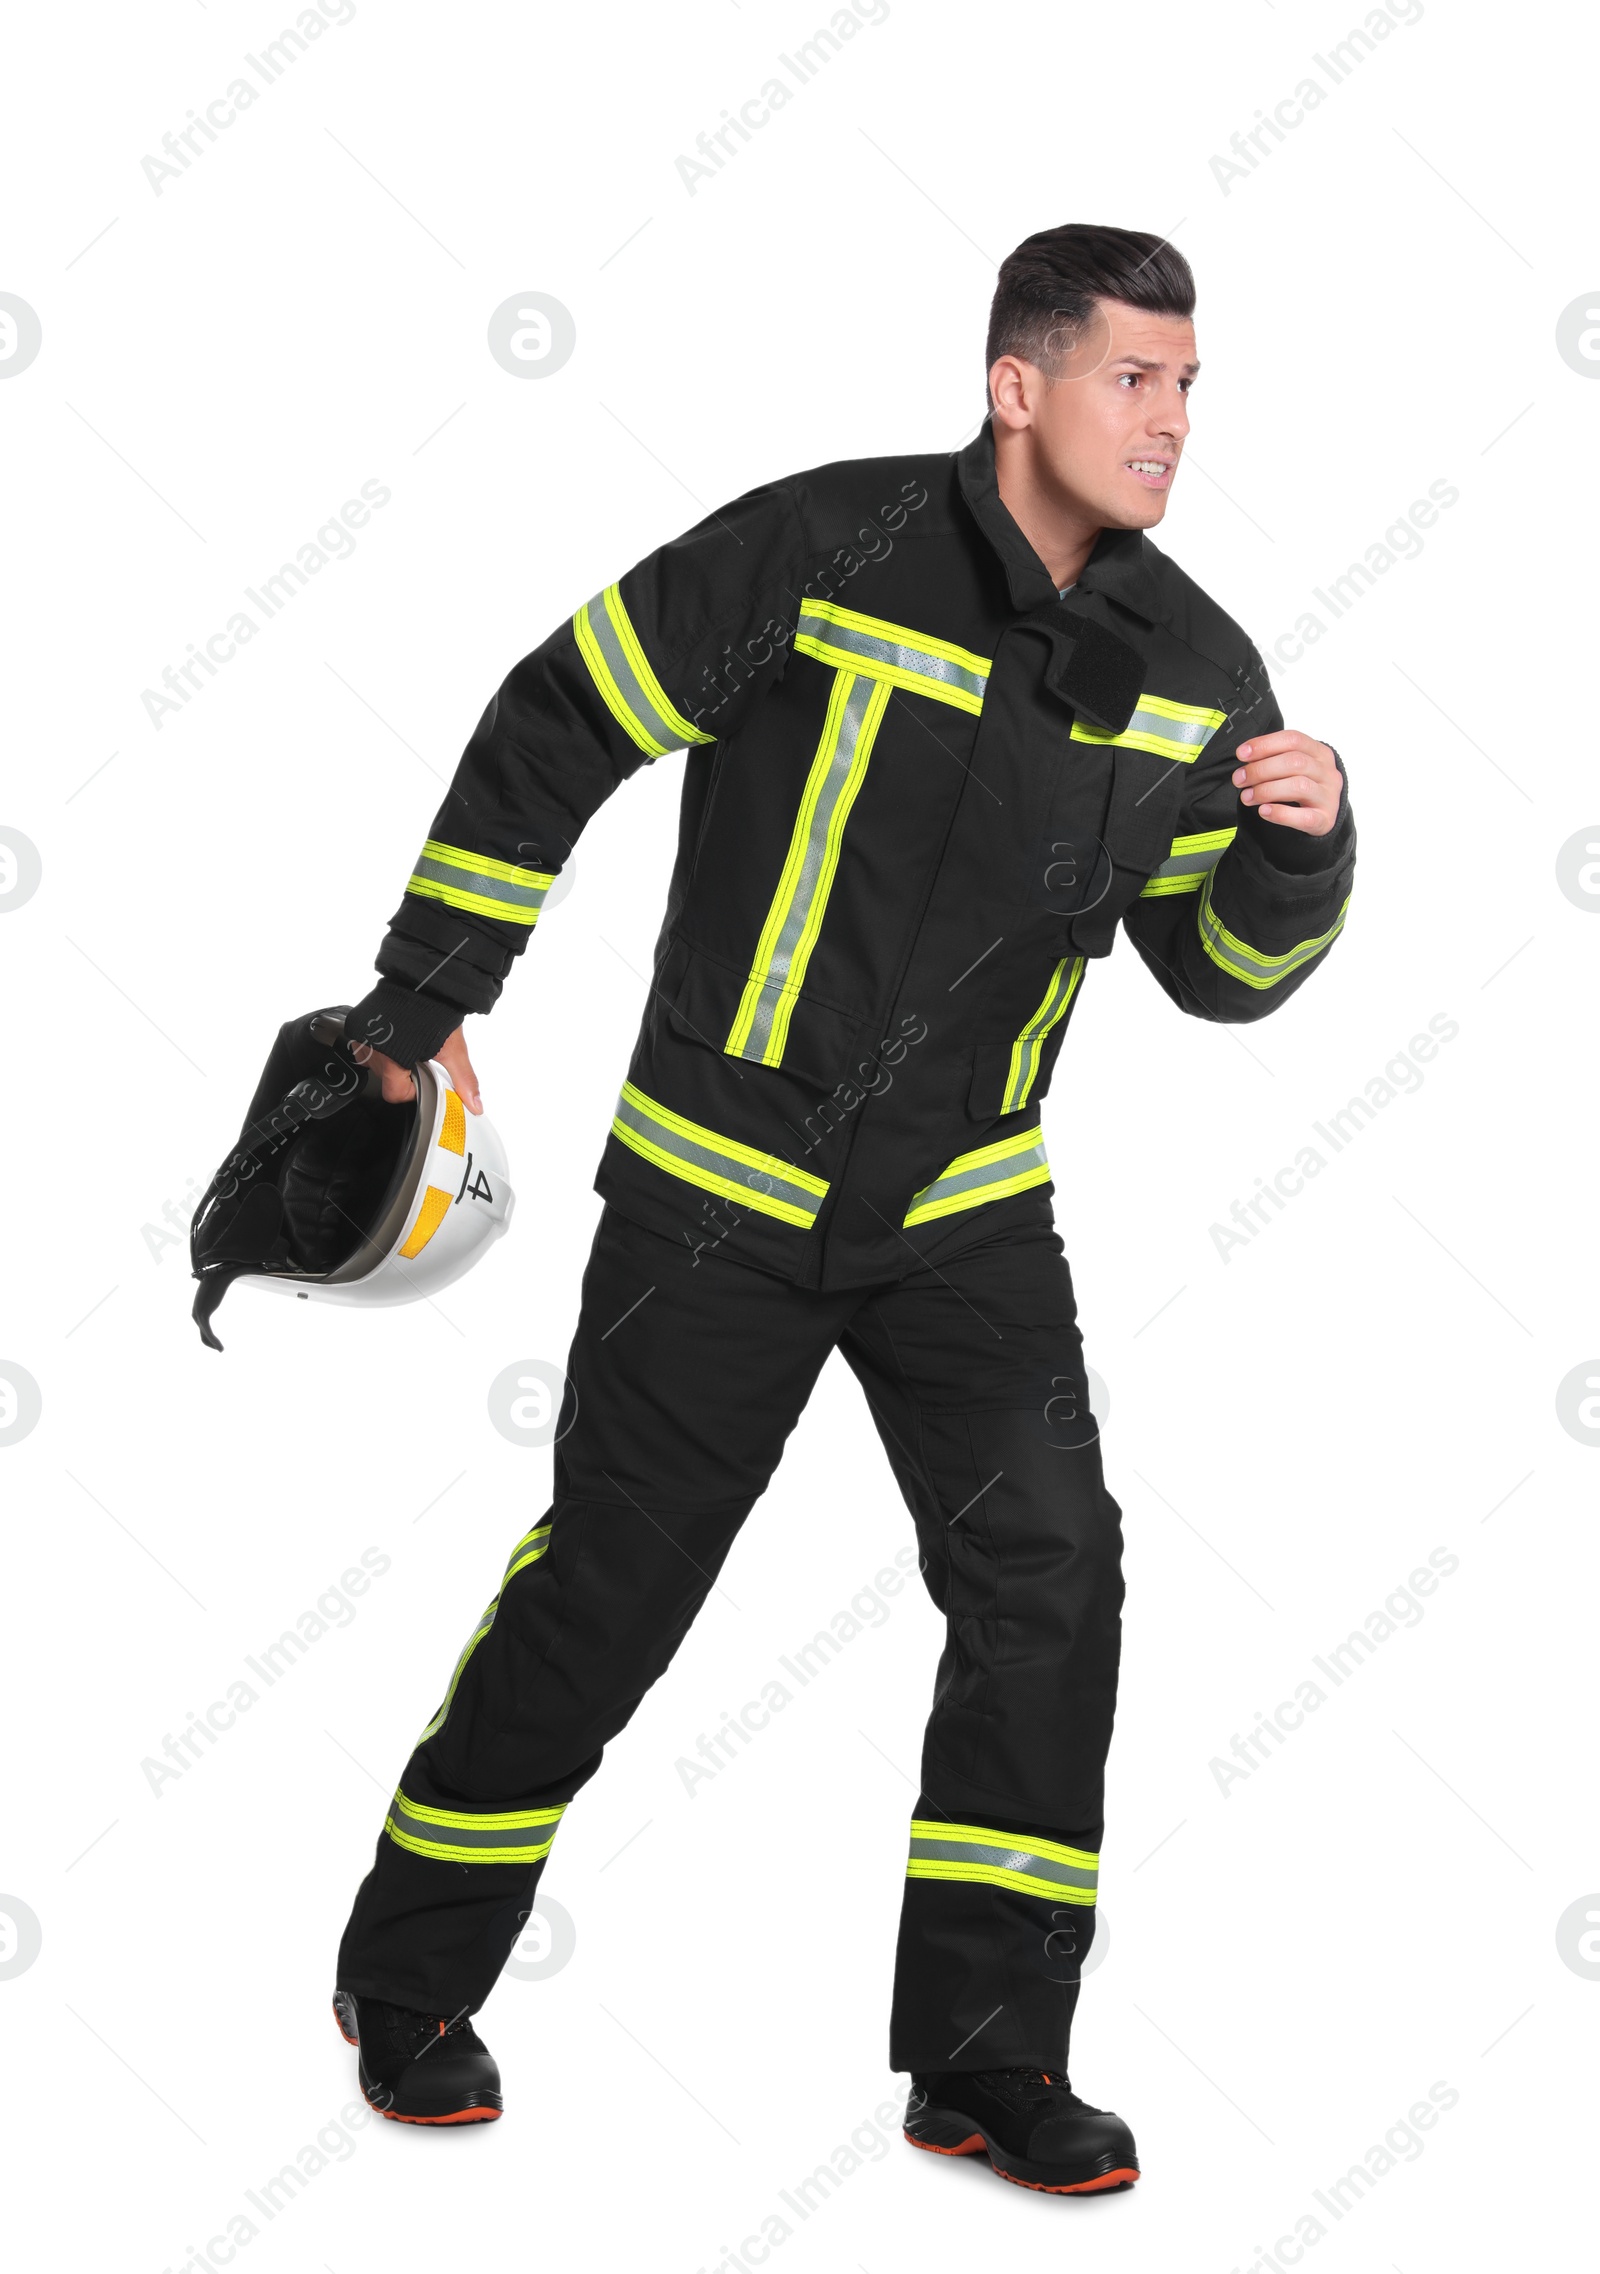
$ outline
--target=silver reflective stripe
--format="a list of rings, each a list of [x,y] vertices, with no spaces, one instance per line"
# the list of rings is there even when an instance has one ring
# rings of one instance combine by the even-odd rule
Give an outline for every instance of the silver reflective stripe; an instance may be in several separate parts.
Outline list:
[[[397,1790],[384,1828],[403,1845],[410,1845],[450,1860],[533,1861],[547,1853],[566,1804],[535,1810],[485,1813],[424,1809]]]
[[[423,880],[435,883],[453,893],[466,893],[498,903],[510,920],[535,921],[549,889],[548,883],[530,884],[514,883],[499,875],[486,873],[444,862],[425,853],[417,857],[412,882]]]
[[[1142,890],[1141,897],[1153,897],[1199,889],[1201,879],[1215,867],[1237,834],[1236,827],[1175,838],[1168,858],[1160,864]]]
[[[636,658],[629,645],[639,646],[616,584],[596,595],[574,616],[574,627],[584,659],[604,699],[630,736],[652,755],[713,739],[690,726],[672,707],[640,647]]]
[[[906,1227],[1049,1180],[1049,1170],[1041,1129],[1036,1129],[958,1158],[936,1180],[915,1195],[904,1221]]]
[[[748,991],[739,1024],[749,1024],[734,1054],[758,1062],[767,1057],[787,986],[799,984],[810,953],[801,959],[800,973],[791,982],[791,973],[802,938],[816,933],[838,858],[838,830],[859,786],[858,759],[863,773],[871,739],[863,739],[870,712],[881,713],[885,698],[878,682],[869,677],[841,674],[843,699],[832,736],[832,748],[813,803],[800,864],[757,987]]]
[[[490,1632],[506,1586],[512,1577],[541,1558],[547,1552],[552,1526],[548,1522],[524,1535],[513,1550],[499,1591],[487,1607],[458,1659],[443,1703],[422,1733],[419,1743],[431,1738],[445,1722],[467,1663],[480,1642]]]
[[[1234,935],[1216,916],[1211,905],[1212,878],[1207,875],[1196,917],[1203,951],[1226,974],[1258,991],[1274,986],[1322,952],[1341,931],[1349,904],[1347,899],[1326,933],[1299,943],[1278,955],[1258,950]]]
[[[540,1559],[547,1551],[552,1527],[548,1523],[531,1531],[515,1548],[509,1561],[502,1586],[523,1569]]]
[[[1141,702],[1124,731],[1130,733],[1143,733],[1181,744],[1196,754],[1203,749],[1222,722],[1217,714],[1176,718],[1164,709],[1158,710]]]
[[[1095,1868],[1065,1863],[1048,1854],[1024,1847],[912,1836],[909,1855],[914,1862],[933,1863],[946,1862],[979,1865],[995,1870],[1048,1881],[1060,1887],[1095,1891],[1098,1874]]]
[[[931,647],[924,647],[903,636],[900,627],[886,625],[869,630],[864,622],[840,621],[837,616],[812,603],[802,602],[799,619],[801,633],[861,662],[933,682],[935,687],[954,690],[981,704],[987,685],[987,673]]]
[[[475,1649],[491,1629],[501,1597],[498,1593],[486,1609],[457,1662],[443,1703],[422,1733],[417,1743],[427,1742],[445,1722],[465,1668]]]
[[[1026,1104],[1039,1068],[1044,1042],[1070,1006],[1084,968],[1083,957],[1064,959],[1058,964],[1043,1002],[1014,1044],[1001,1110],[1005,1113],[1020,1111]]]
[[[1229,715],[1210,707],[1187,704],[1148,693],[1142,696],[1126,726],[1116,734],[1075,720],[1071,730],[1071,739],[1138,749],[1185,763],[1193,763]]]
[[[759,1151],[725,1138],[658,1105],[629,1083],[624,1086],[612,1125],[613,1134],[660,1168],[704,1189],[724,1194],[739,1203],[809,1230],[829,1189],[826,1182]]]

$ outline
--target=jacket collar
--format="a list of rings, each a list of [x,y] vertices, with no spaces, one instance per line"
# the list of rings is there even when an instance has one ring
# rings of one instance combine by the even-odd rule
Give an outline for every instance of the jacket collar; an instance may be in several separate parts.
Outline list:
[[[964,498],[1005,569],[1012,601],[1019,611],[1030,612],[1056,602],[1059,596],[1052,577],[1003,502],[998,490],[992,422],[987,417],[975,438],[956,454],[957,480]],[[1068,601],[1080,590],[1097,592],[1127,608],[1151,624],[1160,620],[1161,611],[1142,531],[1103,529]]]

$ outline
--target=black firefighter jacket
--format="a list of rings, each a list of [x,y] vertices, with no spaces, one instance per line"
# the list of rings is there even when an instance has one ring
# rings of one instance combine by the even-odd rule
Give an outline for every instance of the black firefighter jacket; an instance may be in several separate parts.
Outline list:
[[[1188,1014],[1233,1023],[1266,1015],[1301,984],[1343,926],[1355,855],[1347,792],[1335,831],[1319,840],[1262,821],[1230,783],[1238,742],[1284,724],[1259,656],[1237,625],[1140,532],[1106,531],[1064,598],[1000,499],[990,427],[959,453],[836,463],[755,488],[629,570],[512,669],[473,733],[377,958],[382,979],[353,1015],[352,1030],[410,1064],[432,1052],[464,1014],[488,1011],[586,821],[625,778],[673,749],[687,747],[680,834],[647,1009],[595,1183],[632,1220],[823,1289],[894,1279],[1019,1196],[1048,1203],[1040,1107],[1088,970],[1124,927],[1163,990]]]

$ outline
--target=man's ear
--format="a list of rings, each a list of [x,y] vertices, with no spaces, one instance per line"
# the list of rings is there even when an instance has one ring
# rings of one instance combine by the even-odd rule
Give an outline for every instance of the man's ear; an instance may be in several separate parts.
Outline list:
[[[1025,401],[1027,373],[1032,369],[1019,358],[1008,354],[997,358],[988,375],[989,391],[994,415],[1003,425],[1014,431],[1031,424],[1032,414]]]

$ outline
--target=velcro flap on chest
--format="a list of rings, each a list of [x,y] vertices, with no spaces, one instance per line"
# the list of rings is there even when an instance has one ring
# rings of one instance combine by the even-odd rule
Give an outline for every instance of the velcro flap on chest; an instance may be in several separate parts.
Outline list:
[[[1054,653],[1046,672],[1045,684],[1091,724],[1118,735],[1127,727],[1140,698],[1145,668],[1143,659],[1133,646],[1084,615],[1066,610],[1052,627]]]

